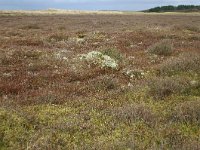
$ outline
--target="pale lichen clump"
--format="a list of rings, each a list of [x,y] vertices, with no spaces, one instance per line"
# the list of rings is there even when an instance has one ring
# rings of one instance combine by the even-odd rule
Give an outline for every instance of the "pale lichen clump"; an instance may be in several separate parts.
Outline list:
[[[68,61],[68,57],[67,56],[69,55],[67,54],[71,52],[67,50],[61,50],[59,51],[54,53],[54,58],[58,60],[61,60]]]
[[[80,57],[80,59],[88,62],[95,65],[99,65],[101,68],[105,68],[118,69],[118,64],[116,60],[107,55],[102,54],[101,52],[96,51],[93,51],[89,52],[90,53],[80,55],[79,59]]]
[[[132,79],[134,78],[135,79],[140,79],[144,78],[145,74],[146,73],[142,70],[136,69],[132,70],[128,69],[124,69],[123,72],[124,75],[127,76]]]

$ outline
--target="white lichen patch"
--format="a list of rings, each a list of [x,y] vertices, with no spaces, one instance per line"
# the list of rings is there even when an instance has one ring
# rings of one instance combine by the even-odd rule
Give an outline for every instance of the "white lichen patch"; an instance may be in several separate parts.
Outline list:
[[[3,77],[12,77],[12,73],[3,73]]]
[[[199,84],[199,82],[195,80],[191,80],[193,81],[190,81],[190,85],[193,86],[198,86]]]
[[[54,55],[55,59],[59,60],[63,60],[68,61],[68,56],[70,51],[66,50],[60,50],[54,53]]]
[[[30,76],[35,77],[33,76],[38,76],[40,74],[38,73],[33,72],[29,71],[26,73]]]
[[[136,69],[132,70],[128,69],[124,69],[123,72],[124,75],[132,79],[135,79],[133,78],[139,79],[144,78],[145,74],[146,73],[142,70]]]
[[[91,64],[98,65],[102,68],[107,68],[116,69],[118,68],[118,64],[117,61],[110,57],[110,56],[102,54],[101,52],[97,51],[92,51],[86,54],[83,54],[79,56],[80,60],[86,61]]]
[[[76,38],[76,42],[79,43],[84,43],[85,41],[85,39],[83,38]]]
[[[84,38],[80,38],[74,37],[73,38],[69,38],[69,43],[83,44],[86,40]]]

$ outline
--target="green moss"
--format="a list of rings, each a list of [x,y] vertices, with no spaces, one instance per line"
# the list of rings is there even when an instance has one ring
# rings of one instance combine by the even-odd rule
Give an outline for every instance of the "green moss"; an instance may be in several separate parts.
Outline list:
[[[13,147],[20,148],[23,144],[27,142],[30,137],[31,132],[32,134],[33,129],[26,119],[24,117],[17,113],[12,111],[1,108],[0,109],[0,121],[1,119],[0,126],[0,135],[2,135],[1,142],[7,147]]]
[[[100,147],[103,149],[142,149],[157,149],[161,147],[168,149],[173,149],[182,148],[181,144],[189,147],[192,141],[196,141],[199,134],[199,127],[197,122],[191,122],[187,121],[183,122],[178,120],[175,121],[170,117],[175,115],[174,114],[177,107],[187,102],[194,101],[198,98],[193,95],[180,94],[182,95],[173,94],[165,98],[161,101],[156,101],[151,97],[148,96],[148,90],[144,86],[132,91],[127,91],[118,96],[116,99],[108,99],[104,101],[101,101],[97,99],[91,99],[75,105],[76,102],[60,105],[45,105],[25,106],[15,110],[2,108],[0,110],[1,125],[0,130],[0,134],[3,135],[1,141],[1,147],[7,149],[25,149],[27,145],[31,148],[40,149],[71,149],[75,148],[96,149]],[[120,108],[121,116],[125,116],[125,120],[115,117],[115,108]],[[137,115],[135,120],[133,117],[133,121],[129,121],[130,114]],[[123,114],[124,111],[127,114]],[[177,140],[179,142],[173,142]]]
[[[40,106],[36,106],[25,108],[25,110],[28,114],[32,114],[33,116],[39,124],[49,126],[58,124],[58,123],[63,121],[67,121],[67,117],[72,113],[75,113],[75,110],[69,107],[64,106],[48,105],[38,105]]]

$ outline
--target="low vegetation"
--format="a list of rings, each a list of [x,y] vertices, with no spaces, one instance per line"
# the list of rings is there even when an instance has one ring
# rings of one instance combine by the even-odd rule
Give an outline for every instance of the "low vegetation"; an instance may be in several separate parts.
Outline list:
[[[186,53],[181,53],[179,56],[170,58],[165,61],[159,66],[158,70],[161,74],[165,74],[170,75],[179,74],[185,72],[196,74],[199,73],[200,69],[200,56],[198,52],[184,52]]]
[[[167,77],[163,77],[165,78],[157,78],[149,80],[148,86],[149,84],[149,94],[155,98],[156,99],[161,100],[173,94],[179,94],[183,93],[186,89],[190,88],[190,84],[188,80],[189,79],[178,77],[174,78]]]
[[[171,41],[169,40],[163,40],[155,44],[150,47],[149,46],[148,52],[152,54],[164,56],[168,56],[172,54],[173,52],[173,45]]]
[[[97,14],[93,15],[81,14],[72,15],[56,14],[57,10],[49,10],[52,14],[45,13],[45,15],[33,14],[5,14],[0,15],[1,24],[0,35],[0,150],[64,150],[68,149],[93,150],[152,150],[156,149],[183,150],[198,150],[200,146],[200,61],[198,30],[200,24],[198,15],[189,13],[185,15],[145,14],[123,14],[123,16],[114,14]],[[187,25],[189,19],[192,25]]]

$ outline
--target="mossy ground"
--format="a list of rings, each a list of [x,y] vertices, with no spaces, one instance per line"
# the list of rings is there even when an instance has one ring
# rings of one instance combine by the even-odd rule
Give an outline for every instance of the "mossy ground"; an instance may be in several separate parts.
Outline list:
[[[3,107],[0,111],[1,124],[0,131],[2,139],[1,140],[1,148],[10,149],[62,149],[96,149],[100,147],[103,149],[129,149],[133,148],[140,149],[157,149],[163,147],[167,149],[175,148],[180,149],[187,147],[191,149],[199,146],[199,139],[200,129],[199,114],[192,114],[200,111],[195,109],[193,113],[193,108],[184,110],[180,110],[178,106],[188,102],[197,102],[194,104],[200,105],[200,101],[198,97],[188,96],[172,96],[164,101],[156,101],[142,97],[142,95],[137,95],[140,97],[140,101],[131,96],[118,100],[122,102],[113,104],[111,99],[106,102],[96,102],[97,100],[91,100],[87,103],[74,108],[66,105],[38,105],[26,107],[12,108]],[[177,115],[177,109],[181,111],[185,111],[183,115],[188,115],[192,120],[180,119],[185,117]],[[93,106],[90,106],[90,103],[101,103],[101,108]],[[191,105],[188,105],[189,108],[195,106]],[[110,100],[111,104],[107,104]],[[194,108],[199,109],[198,107]]]

